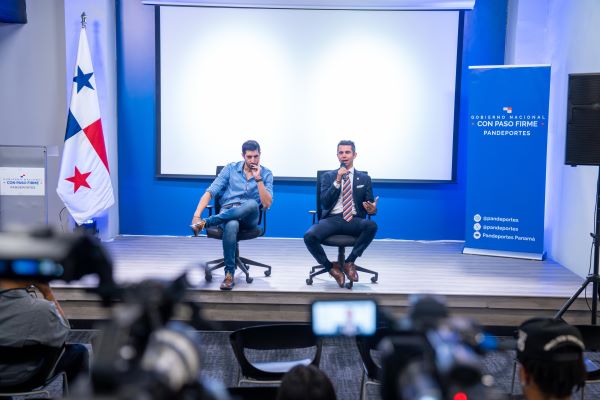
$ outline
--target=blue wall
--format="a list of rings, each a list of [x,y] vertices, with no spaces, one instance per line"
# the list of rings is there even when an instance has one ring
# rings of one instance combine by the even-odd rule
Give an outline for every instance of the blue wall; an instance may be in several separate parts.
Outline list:
[[[118,113],[120,234],[185,235],[190,233],[188,226],[199,198],[209,184],[209,180],[156,179],[156,104],[154,7],[142,5],[140,1],[120,0],[117,5]],[[461,87],[460,121],[457,152],[457,183],[443,184],[407,184],[395,183],[375,184],[374,191],[380,198],[377,220],[379,227],[377,238],[433,240],[444,239],[464,239],[466,127],[461,121],[466,121],[466,85]],[[463,76],[468,65],[503,64],[507,13],[507,0],[477,0],[475,10],[465,13],[463,52]],[[267,237],[301,237],[311,223],[307,210],[314,208],[314,183],[302,182],[275,182],[274,205],[269,213]],[[369,170],[368,165],[361,165],[359,157],[356,164],[358,169]],[[337,161],[332,151],[331,169],[337,168]],[[198,149],[198,158],[205,151],[218,151],[218,149]]]

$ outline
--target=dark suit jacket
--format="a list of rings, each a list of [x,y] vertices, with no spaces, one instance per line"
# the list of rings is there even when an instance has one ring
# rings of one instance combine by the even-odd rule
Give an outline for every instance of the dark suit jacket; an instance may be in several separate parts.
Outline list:
[[[371,179],[367,173],[361,172],[355,169],[353,177],[353,198],[358,217],[362,218],[366,218],[367,213],[362,204],[365,201],[374,201]],[[322,209],[321,218],[326,218],[331,212],[340,196],[341,188],[336,188],[333,184],[337,175],[337,169],[325,173],[322,177],[321,182],[321,207]]]

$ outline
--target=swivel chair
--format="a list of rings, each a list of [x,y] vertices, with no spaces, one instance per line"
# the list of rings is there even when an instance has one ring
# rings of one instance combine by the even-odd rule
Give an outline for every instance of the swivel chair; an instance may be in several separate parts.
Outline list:
[[[259,212],[259,219],[257,227],[253,229],[240,229],[237,236],[236,251],[236,266],[245,274],[247,283],[252,283],[253,279],[248,272],[251,265],[258,266],[266,269],[263,274],[267,277],[271,275],[271,266],[243,257],[239,256],[239,241],[253,239],[262,236],[266,233],[267,223],[266,211],[261,204]],[[225,267],[224,258],[220,258],[206,262],[205,273],[205,278],[207,282],[212,281],[212,271]],[[208,238],[222,240],[223,236],[223,230],[220,226],[206,227],[206,234]],[[220,200],[220,196],[215,196],[213,205],[206,206],[210,216],[219,213],[221,208]],[[224,166],[218,166],[216,171],[217,176],[221,171]]]
[[[241,377],[238,381],[238,385],[243,382],[248,383],[257,383],[272,384],[280,382],[284,374],[297,365],[307,365],[311,364],[319,367],[322,348],[322,339],[314,335],[310,324],[275,324],[273,325],[263,325],[244,328],[232,332],[230,336],[230,342],[236,358],[239,364]],[[257,351],[256,357],[248,357],[246,350]],[[251,358],[260,358],[262,361],[251,361]],[[311,348],[315,350],[303,351]]]
[[[14,396],[25,396],[33,395],[38,396],[43,395],[50,399],[50,392],[45,387],[60,377],[62,377],[62,384],[63,396],[68,396],[68,386],[66,373],[61,371],[57,373],[55,370],[59,360],[64,352],[64,347],[53,347],[42,345],[32,345],[21,347],[14,347],[0,346],[0,365],[23,369],[25,365],[30,371],[29,375],[21,377],[12,377],[0,375],[0,398],[10,398]]]
[[[354,247],[357,237],[349,235],[332,235],[325,239],[321,244],[338,248],[338,254],[337,261],[342,265],[345,263],[345,247]],[[325,170],[320,170],[317,172],[316,195],[316,210],[309,211],[312,216],[312,223],[314,224],[321,219],[322,210],[321,205],[321,183],[323,175],[329,171]],[[314,277],[328,272],[323,265],[312,266],[309,276],[306,280],[306,285],[312,285]],[[371,282],[376,283],[378,279],[378,272],[355,265],[357,271],[368,273],[373,275],[371,278]],[[349,289],[353,288],[353,283],[348,277],[345,287]],[[370,214],[366,217],[370,219]]]

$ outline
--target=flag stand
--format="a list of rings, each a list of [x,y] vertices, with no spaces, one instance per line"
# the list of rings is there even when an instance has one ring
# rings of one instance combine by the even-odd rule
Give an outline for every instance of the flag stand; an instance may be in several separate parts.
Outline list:
[[[76,224],[74,231],[77,232],[83,232],[95,237],[97,237],[99,232],[99,231],[97,227],[97,223],[95,219],[92,219],[85,221],[81,224]]]

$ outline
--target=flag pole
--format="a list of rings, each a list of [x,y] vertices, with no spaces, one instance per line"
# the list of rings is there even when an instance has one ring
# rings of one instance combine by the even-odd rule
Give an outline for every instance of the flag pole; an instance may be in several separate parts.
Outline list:
[[[84,226],[89,223],[94,224],[93,218],[111,207],[114,203],[114,195],[110,178],[110,174],[97,93],[97,88],[86,31],[87,18],[84,11],[81,15],[81,29],[79,33],[79,40],[76,66],[72,86],[72,93],[67,120],[63,152],[57,189],[57,193],[65,205],[78,226]],[[97,230],[92,226],[95,235]]]

